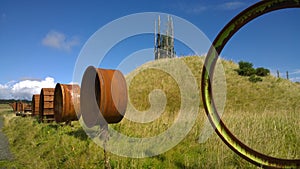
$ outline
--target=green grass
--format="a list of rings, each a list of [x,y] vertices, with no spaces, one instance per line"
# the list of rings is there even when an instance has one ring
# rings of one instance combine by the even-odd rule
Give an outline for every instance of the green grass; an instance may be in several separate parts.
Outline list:
[[[239,66],[231,61],[222,61],[225,71],[227,92],[226,104],[222,118],[231,131],[243,142],[256,150],[269,155],[281,158],[300,159],[300,85],[283,79],[278,79],[272,76],[264,77],[262,82],[252,83],[245,77],[239,76],[234,70]],[[11,161],[0,161],[0,167],[15,168],[103,168],[103,149],[97,146],[85,133],[78,122],[73,122],[73,127],[56,124],[39,124],[35,118],[14,117],[13,113],[1,104],[0,109],[6,109],[4,114],[6,121],[4,131],[9,139],[11,150],[15,158]],[[189,134],[176,146],[167,152],[151,158],[138,159],[122,157],[109,153],[111,168],[214,168],[258,168],[237,155],[228,148],[214,132],[206,142],[200,143],[199,138],[206,119],[202,104],[200,102],[198,115],[196,122]],[[133,78],[134,73],[127,75],[127,79],[132,78],[129,88],[129,96],[132,103],[140,112],[150,108],[149,95],[153,89],[159,89],[165,92],[167,100],[166,108],[161,116],[153,122],[142,124],[123,119],[120,124],[110,125],[115,129],[129,136],[142,137],[151,137],[163,132],[172,125],[180,107],[180,90],[176,80],[167,73],[161,70],[153,69],[156,65],[164,65],[179,74],[183,72],[178,67],[173,65],[173,60],[162,60],[145,64],[143,68],[137,69],[138,74]],[[199,57],[186,57],[181,59],[187,64],[194,76],[200,88],[201,73],[203,58]],[[221,94],[215,99],[221,98],[225,88],[217,85],[224,85],[220,79],[223,75],[221,73],[215,76],[215,90]],[[195,91],[191,91],[188,96],[194,97]],[[188,88],[190,84],[184,84]],[[184,79],[179,82],[184,83]]]

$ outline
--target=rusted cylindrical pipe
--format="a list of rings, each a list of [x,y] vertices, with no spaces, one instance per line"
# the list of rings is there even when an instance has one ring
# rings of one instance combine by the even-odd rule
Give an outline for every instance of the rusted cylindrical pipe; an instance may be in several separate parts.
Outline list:
[[[68,122],[78,120],[76,112],[78,113],[78,118],[80,115],[80,89],[79,85],[62,84],[58,83],[57,84],[54,93],[54,113],[55,121],[58,122]]]
[[[53,121],[54,119],[54,110],[53,106],[54,96],[54,88],[42,88],[41,91],[40,96],[40,100],[39,111],[40,121],[43,121],[44,118],[47,118],[48,121]]]
[[[39,114],[39,106],[40,102],[39,104],[40,100],[40,95],[38,94],[34,94],[32,97],[32,105],[31,103],[32,109],[32,116],[38,116]]]
[[[124,76],[119,70],[102,69],[91,66],[86,69],[86,70],[83,76],[81,87],[80,105],[81,109],[82,117],[84,122],[87,127],[92,127],[96,125],[103,125],[113,123],[117,123],[121,121],[125,113],[127,105],[128,98],[126,82]]]

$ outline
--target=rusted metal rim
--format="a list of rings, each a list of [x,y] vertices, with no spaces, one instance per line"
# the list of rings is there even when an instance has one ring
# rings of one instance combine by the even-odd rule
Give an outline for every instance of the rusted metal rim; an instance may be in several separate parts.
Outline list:
[[[54,117],[56,122],[66,122],[78,120],[75,109],[79,110],[78,112],[80,112],[80,108],[74,106],[79,106],[79,104],[75,104],[72,102],[77,100],[75,99],[79,99],[80,93],[80,89],[79,85],[63,84],[57,83],[55,87],[54,96]]]
[[[81,85],[81,89],[80,104],[82,117],[84,122],[86,126],[90,128],[94,126],[99,125],[103,126],[112,123],[117,123],[122,120],[126,110],[128,97],[127,94],[127,88],[125,79],[123,75],[120,71],[116,70],[104,69],[96,68],[92,66],[89,66],[84,73]]]
[[[219,137],[223,140],[223,142],[235,152],[245,159],[258,166],[268,168],[300,168],[300,159],[287,159],[275,158],[258,152],[254,150],[247,146],[235,137],[225,125],[219,116],[218,111],[215,105],[212,92],[212,83],[210,80],[213,76],[216,63],[218,59],[219,54],[221,54],[222,50],[231,37],[242,27],[249,22],[260,16],[273,11],[286,8],[300,8],[300,1],[294,0],[269,0],[267,1],[261,1],[248,8],[242,12],[229,22],[218,35],[214,41],[208,53],[203,67],[201,84],[202,86],[202,98],[204,105],[205,110],[211,124],[214,128]]]

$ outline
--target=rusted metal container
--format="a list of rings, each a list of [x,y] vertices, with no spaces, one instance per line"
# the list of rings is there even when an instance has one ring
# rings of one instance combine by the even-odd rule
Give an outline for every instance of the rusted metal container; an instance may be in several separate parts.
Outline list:
[[[96,125],[104,125],[112,123],[116,123],[120,122],[125,114],[128,99],[127,88],[125,79],[123,75],[120,71],[116,70],[104,69],[96,68],[90,65],[85,71],[81,84],[81,94],[80,99],[81,115],[86,126],[90,128]]]
[[[15,114],[16,112],[16,116],[22,116],[20,115],[24,114],[24,110],[25,104],[23,102],[19,101],[18,101],[14,103],[13,102],[12,109],[13,107]]]
[[[16,111],[17,113],[17,102],[14,102],[10,104],[10,105],[15,113]]]
[[[24,112],[24,108],[25,104],[20,101],[18,101],[17,104],[17,112],[21,112],[19,113]]]
[[[32,111],[32,116],[38,116],[39,114],[40,95],[38,94],[34,94],[32,97],[32,105],[31,103]]]
[[[29,103],[22,103],[23,107],[22,105],[23,109],[22,113],[21,111],[21,116],[24,117],[31,116],[32,112],[31,104]]]
[[[31,113],[32,112],[32,108],[30,103],[23,103],[24,111],[24,113]]]
[[[14,112],[24,112],[24,109],[26,105],[27,104],[20,101],[16,101],[18,102],[11,103],[10,105],[12,108]]]
[[[54,95],[54,113],[55,121],[58,122],[68,122],[78,120],[76,112],[78,113],[78,118],[80,115],[80,89],[79,85],[62,84],[58,83],[57,83],[55,88]]]
[[[41,91],[40,96],[39,113],[39,117],[41,122],[47,121],[49,122],[54,121],[54,108],[53,104],[54,98],[54,88],[42,88]]]
[[[24,103],[24,112],[30,112],[31,113],[32,112],[32,108],[31,104],[27,103]]]

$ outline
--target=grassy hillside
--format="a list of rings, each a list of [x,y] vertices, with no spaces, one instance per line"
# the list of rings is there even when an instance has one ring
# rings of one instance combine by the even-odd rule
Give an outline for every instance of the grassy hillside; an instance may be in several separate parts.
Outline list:
[[[224,92],[227,92],[223,116],[224,122],[235,135],[245,143],[256,150],[269,155],[282,158],[300,159],[300,85],[286,80],[270,76],[263,78],[263,82],[252,83],[245,77],[239,76],[234,70],[239,66],[235,63],[221,60],[225,74],[219,69],[215,79],[216,100],[221,104],[224,97]],[[15,157],[13,161],[0,161],[0,166],[20,168],[103,168],[103,150],[87,137],[78,122],[74,122],[73,127],[54,124],[39,124],[35,119],[14,117],[11,111],[6,109],[1,115],[5,114],[6,124],[4,131],[7,135],[11,146],[11,150]],[[129,136],[140,137],[150,137],[158,135],[170,127],[178,115],[182,101],[180,97],[180,82],[189,89],[191,84],[184,78],[195,78],[198,85],[196,92],[191,90],[186,94],[187,99],[193,99],[200,94],[200,85],[203,57],[186,57],[179,59],[155,61],[144,65],[126,77],[127,81],[131,81],[129,88],[129,96],[132,103],[138,111],[146,111],[153,108],[150,103],[158,105],[165,102],[161,94],[154,95],[158,98],[149,101],[149,94],[155,89],[163,90],[167,101],[165,109],[159,118],[151,122],[142,124],[123,119],[121,123],[111,126],[115,129]],[[199,141],[200,136],[203,135],[203,126],[205,126],[206,116],[200,99],[199,110],[195,125],[186,137],[176,146],[172,149],[155,157],[140,159],[122,157],[109,153],[111,168],[257,168],[241,158],[230,150],[214,133],[205,141]],[[164,70],[171,70],[177,74],[187,74],[184,69],[176,64],[178,60],[183,61],[189,68],[193,75],[177,80]],[[161,66],[167,69],[156,69]],[[221,79],[226,77],[226,83]],[[129,114],[133,110],[127,109]]]

